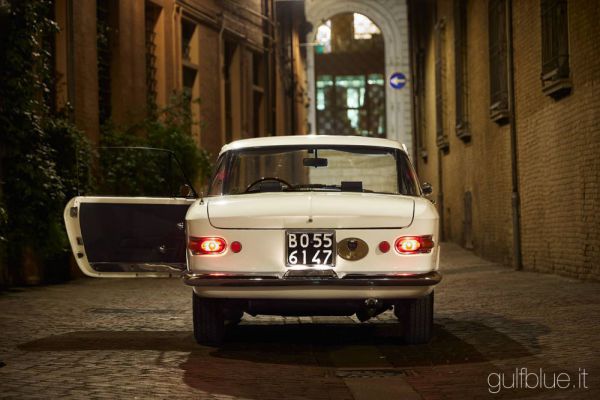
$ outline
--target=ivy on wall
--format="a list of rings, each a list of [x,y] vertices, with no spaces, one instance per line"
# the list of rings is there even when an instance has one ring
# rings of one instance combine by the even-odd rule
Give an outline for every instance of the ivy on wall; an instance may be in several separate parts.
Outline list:
[[[107,175],[120,180],[122,185],[133,187],[139,184],[138,176],[123,174],[125,165],[109,160],[95,160],[99,153],[92,148],[82,132],[73,124],[69,108],[57,112],[51,106],[54,102],[52,56],[49,44],[59,28],[51,18],[53,4],[52,0],[11,0],[0,4],[0,126],[0,286],[58,281],[68,278],[70,253],[62,218],[63,209],[68,199],[80,193],[93,194],[111,182]],[[174,100],[170,106],[138,124],[128,127],[104,126],[101,144],[105,146],[139,145],[172,149],[181,162],[187,175],[196,182],[204,181],[211,169],[210,156],[197,147],[190,133],[189,99],[181,98]]]
[[[52,4],[49,0],[25,1],[12,0],[2,11],[2,40],[0,46],[0,70],[2,74],[0,81],[0,142],[3,149],[2,160],[2,206],[6,215],[2,230],[4,234],[4,270],[3,277],[11,283],[37,283],[41,275],[34,271],[23,271],[22,265],[37,265],[56,256],[64,246],[65,236],[60,224],[62,207],[69,190],[67,183],[69,178],[60,175],[62,153],[52,143],[69,141],[75,130],[67,124],[62,124],[69,129],[57,129],[60,117],[54,123],[47,102],[51,70],[49,50],[43,47],[44,38],[54,34],[58,27],[49,17]]]

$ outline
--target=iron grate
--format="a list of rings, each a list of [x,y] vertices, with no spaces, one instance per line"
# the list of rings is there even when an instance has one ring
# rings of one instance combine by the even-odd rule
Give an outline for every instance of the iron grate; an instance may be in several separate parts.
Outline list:
[[[415,376],[419,375],[412,369],[388,368],[370,368],[368,369],[340,369],[336,370],[335,376],[341,378],[377,378],[399,376]]]

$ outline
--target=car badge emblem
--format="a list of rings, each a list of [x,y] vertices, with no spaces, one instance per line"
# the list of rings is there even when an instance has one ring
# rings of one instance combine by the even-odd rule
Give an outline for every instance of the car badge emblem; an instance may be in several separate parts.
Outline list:
[[[363,258],[368,254],[369,248],[366,242],[361,239],[357,238],[347,238],[342,240],[338,243],[337,250],[338,255],[342,258],[346,260],[353,261],[359,260]]]

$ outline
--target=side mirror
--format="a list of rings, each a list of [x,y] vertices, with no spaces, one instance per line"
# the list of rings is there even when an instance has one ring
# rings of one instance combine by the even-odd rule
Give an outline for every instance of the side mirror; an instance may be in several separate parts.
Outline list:
[[[183,197],[187,198],[190,197],[194,197],[194,192],[190,185],[186,184],[184,184],[180,186],[179,191],[180,196]]]
[[[421,187],[422,191],[424,196],[429,196],[433,193],[433,189],[430,183],[423,183]]]

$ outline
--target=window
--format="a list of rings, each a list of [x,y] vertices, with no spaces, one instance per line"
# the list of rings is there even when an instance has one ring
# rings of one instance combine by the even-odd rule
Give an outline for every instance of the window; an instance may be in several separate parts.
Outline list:
[[[368,40],[373,38],[373,36],[380,35],[382,34],[379,28],[374,22],[364,15],[356,13],[352,13],[352,24],[353,40]],[[332,23],[331,19],[326,21],[317,28],[316,41],[316,51],[320,54],[332,52]]]
[[[417,73],[415,85],[416,105],[417,118],[416,119],[417,143],[419,154],[425,163],[427,162],[428,154],[426,147],[426,143],[427,121],[425,109],[425,51],[422,47],[417,51],[416,58],[416,69]]]
[[[436,43],[435,44],[435,76],[436,108],[436,140],[438,148],[446,153],[449,149],[449,144],[447,136],[444,131],[444,93],[443,84],[445,80],[445,54],[444,50],[445,44],[445,22],[442,18],[435,26]]]
[[[489,54],[490,76],[490,117],[495,123],[502,124],[508,122],[508,86],[507,63],[507,31],[506,0],[490,0],[489,5]]]
[[[199,36],[197,24],[191,20],[182,17],[181,24],[181,43],[182,65],[182,82],[183,92],[189,102],[189,109],[193,121],[198,121],[200,118],[200,108],[198,100],[200,96],[199,69],[199,61],[200,57],[199,44]],[[200,140],[200,125],[193,123],[191,129],[192,135]]]
[[[182,186],[189,183],[182,168],[173,152],[169,150],[161,149],[126,147],[99,148],[97,154],[99,158],[94,160],[95,170],[95,176],[97,184],[91,195],[113,196],[178,197]]]
[[[331,20],[327,20],[324,24],[320,25],[317,30],[316,40],[317,44],[315,49],[317,53],[321,54],[326,53],[331,53]]]
[[[461,139],[467,143],[470,139],[470,134],[468,124],[467,67],[466,69],[467,51],[467,37],[466,0],[454,0],[454,30],[455,62],[455,121],[456,135]]]
[[[570,93],[571,87],[569,61],[568,36],[568,21],[567,0],[541,0],[541,6],[542,28],[542,73],[541,77],[544,92],[556,98]]]
[[[264,136],[266,128],[265,127],[265,121],[264,92],[265,81],[264,58],[263,54],[252,52],[252,91],[253,95],[252,102],[253,113],[252,118],[253,118],[252,125],[252,136],[255,137]]]
[[[259,183],[264,177],[278,177],[272,181],[284,180],[285,184],[275,186],[276,191],[297,192],[315,191],[322,192],[337,192],[351,190],[349,183],[359,183],[360,191],[390,194],[399,194],[417,196],[420,192],[415,174],[406,155],[398,150],[387,148],[355,146],[279,146],[234,150],[226,153],[220,162],[211,184],[211,195],[228,194],[242,194],[261,190]],[[317,167],[310,166],[305,162],[316,158],[326,160],[325,165]],[[273,186],[269,185],[269,191],[274,190]]]
[[[383,74],[369,74],[367,75],[321,75],[317,77],[316,88],[316,100],[317,116],[320,134],[355,135],[385,137],[385,95]]]
[[[225,39],[223,49],[223,66],[222,70],[223,74],[224,94],[224,106],[225,122],[224,126],[225,134],[225,142],[228,143],[232,141],[234,131],[238,125],[234,126],[234,102],[239,96],[240,91],[238,84],[239,79],[236,79],[239,74],[236,75],[235,70],[236,70],[235,66],[239,64],[239,57],[237,45],[233,42]]]
[[[190,20],[186,19],[182,19],[181,24],[181,45],[182,57],[184,61],[189,62],[197,62],[197,39],[196,35],[197,27],[195,23]]]
[[[377,25],[374,23],[367,17],[361,14],[355,13],[354,12],[353,17],[354,39],[357,40],[364,40],[371,39],[375,35],[380,35],[381,32]]]
[[[417,153],[426,164],[428,160],[427,137],[429,119],[426,112],[426,79],[427,63],[426,50],[429,46],[430,37],[428,29],[416,29],[415,31],[413,48],[415,49],[413,56],[414,70],[414,80],[413,91],[415,103],[415,124]],[[431,25],[433,14],[431,9],[426,7],[418,7],[412,15],[413,23],[417,27],[423,27]]]

